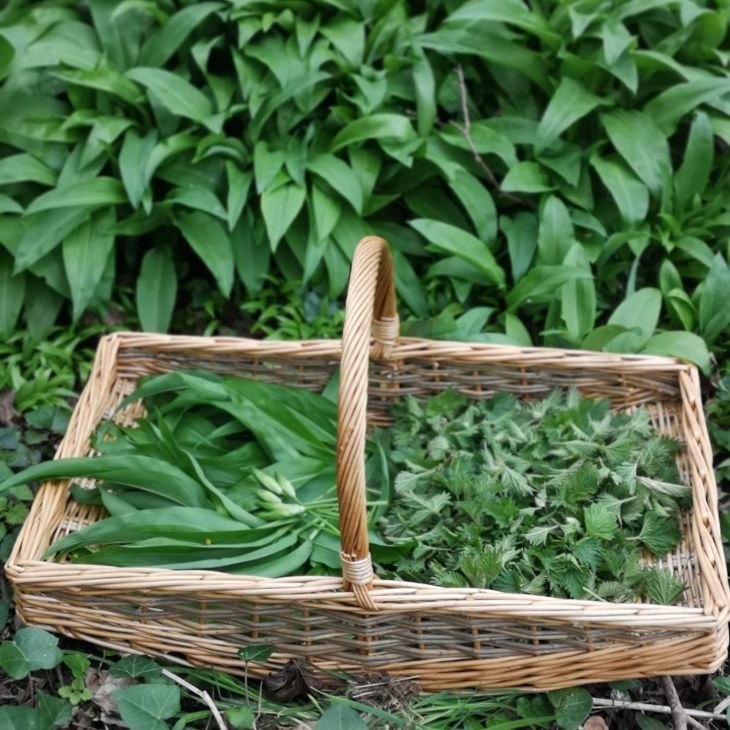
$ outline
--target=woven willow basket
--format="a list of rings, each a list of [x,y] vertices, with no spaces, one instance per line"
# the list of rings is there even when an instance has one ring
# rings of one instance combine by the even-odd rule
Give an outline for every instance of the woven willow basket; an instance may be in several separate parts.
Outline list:
[[[726,567],[719,533],[717,496],[696,368],[668,358],[398,338],[392,265],[385,241],[368,237],[359,244],[353,260],[343,341],[282,342],[128,334],[115,334],[101,340],[92,373],[58,451],[58,458],[88,454],[90,436],[143,375],[185,368],[205,369],[320,391],[340,366],[337,484],[340,507],[343,577],[294,576],[275,579],[201,571],[85,566],[41,559],[52,540],[102,517],[98,509],[71,501],[65,482],[46,483],[41,488],[6,568],[15,589],[18,611],[23,621],[122,651],[151,654],[179,662],[243,673],[237,650],[251,644],[275,645],[276,651],[266,663],[250,663],[249,674],[260,677],[292,658],[306,658],[313,668],[417,677],[424,689],[517,687],[546,689],[617,678],[710,672],[720,667],[726,655],[728,603]],[[366,520],[364,450],[367,424],[388,424],[389,405],[404,394],[429,395],[453,387],[473,398],[485,398],[500,390],[526,397],[540,396],[557,386],[577,386],[585,396],[608,397],[616,408],[647,407],[657,430],[680,438],[687,446],[679,461],[680,472],[692,488],[693,507],[683,520],[683,542],[657,563],[682,579],[688,586],[678,607],[572,600],[380,580],[372,575]],[[123,416],[128,422],[140,413],[132,405]]]

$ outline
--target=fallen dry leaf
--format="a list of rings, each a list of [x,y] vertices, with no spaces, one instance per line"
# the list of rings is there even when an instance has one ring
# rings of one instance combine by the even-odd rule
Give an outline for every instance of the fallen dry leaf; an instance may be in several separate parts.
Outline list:
[[[19,412],[14,407],[15,390],[6,390],[1,392],[0,393],[0,426],[7,426],[13,424],[19,416]]]
[[[583,730],[609,730],[609,727],[603,717],[597,715],[591,717],[585,722],[583,726]]]
[[[135,684],[135,680],[129,677],[115,677],[105,670],[98,670],[91,668],[86,671],[85,680],[86,687],[92,692],[92,697],[91,701],[104,713],[112,716],[117,714],[117,705],[111,696],[112,692],[117,689]]]

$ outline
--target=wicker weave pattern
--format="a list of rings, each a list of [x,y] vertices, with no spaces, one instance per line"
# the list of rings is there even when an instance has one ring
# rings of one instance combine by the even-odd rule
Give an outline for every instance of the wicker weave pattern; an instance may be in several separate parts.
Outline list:
[[[357,461],[361,460],[365,423],[387,425],[389,404],[405,394],[430,394],[452,386],[477,399],[505,390],[527,397],[540,396],[556,386],[576,385],[588,396],[608,396],[617,408],[647,406],[658,429],[681,438],[687,445],[678,465],[693,494],[693,508],[684,520],[684,542],[657,563],[683,578],[688,586],[680,607],[565,600],[472,589],[455,589],[375,579],[354,586],[338,577],[259,578],[206,571],[174,571],[151,568],[128,569],[42,561],[44,551],[55,538],[101,517],[99,510],[70,501],[66,483],[43,484],[5,570],[15,586],[19,613],[25,621],[114,648],[161,655],[177,661],[244,672],[236,650],[249,643],[274,643],[277,651],[266,664],[249,666],[250,675],[261,675],[293,656],[306,657],[317,667],[386,671],[399,676],[418,676],[426,689],[478,686],[552,688],[615,678],[714,671],[726,657],[728,602],[727,575],[718,526],[717,497],[696,369],[673,359],[409,339],[395,340],[391,273],[386,270],[377,286],[380,263],[389,258],[381,241],[371,238],[360,244],[351,281],[344,341],[264,342],[242,339],[120,334],[101,340],[93,370],[57,456],[88,454],[90,435],[144,374],[194,367],[320,390],[342,360],[338,491],[342,500],[342,552],[353,561],[368,558],[367,541],[362,532],[365,492]],[[378,341],[369,339],[372,316],[379,322],[372,330]],[[379,358],[368,367],[368,353]]]

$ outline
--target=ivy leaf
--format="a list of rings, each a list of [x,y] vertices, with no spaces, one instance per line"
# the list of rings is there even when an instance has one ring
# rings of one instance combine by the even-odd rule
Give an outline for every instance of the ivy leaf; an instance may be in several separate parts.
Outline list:
[[[253,661],[264,662],[274,653],[275,649],[273,646],[267,645],[250,645],[239,650],[238,653],[239,657],[245,662]]]
[[[322,715],[314,726],[315,730],[366,730],[368,726],[359,714],[342,702],[336,702],[331,705]]]
[[[34,627],[25,627],[16,632],[13,641],[23,654],[27,661],[31,671],[42,669],[52,669],[61,661],[62,655],[58,647],[58,637],[42,629]]]
[[[159,665],[150,658],[138,655],[129,655],[111,665],[110,670],[111,675],[117,677],[129,677],[149,680],[159,677],[161,672]]]
[[[165,684],[147,683],[118,689],[112,692],[112,697],[116,701],[121,717],[131,730],[169,730],[169,726],[163,721],[176,715],[180,710],[180,687]]]
[[[555,718],[558,725],[562,730],[578,730],[589,714],[593,705],[593,701],[589,692],[583,688],[572,688],[549,692],[548,697],[555,711]]]

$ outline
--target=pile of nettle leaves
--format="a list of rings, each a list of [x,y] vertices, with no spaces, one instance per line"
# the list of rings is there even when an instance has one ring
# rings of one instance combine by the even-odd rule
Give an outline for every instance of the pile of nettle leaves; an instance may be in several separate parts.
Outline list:
[[[390,570],[402,579],[566,597],[625,601],[639,594],[658,604],[674,604],[685,587],[665,570],[641,566],[642,549],[662,557],[679,542],[678,512],[689,503],[689,488],[681,484],[674,461],[679,442],[655,433],[644,408],[625,415],[611,410],[607,401],[581,399],[575,391],[554,391],[544,400],[522,402],[503,392],[485,401],[473,401],[451,390],[424,401],[409,398],[395,406],[391,459],[397,470],[393,503],[381,522],[382,533],[393,543],[404,533],[419,536],[410,557]]]
[[[422,582],[615,601],[642,596],[656,603],[671,604],[680,598],[685,586],[666,571],[641,565],[642,549],[661,557],[679,542],[678,516],[689,500],[689,488],[680,484],[674,460],[680,444],[654,432],[644,409],[625,416],[610,410],[607,403],[555,391],[542,401],[522,402],[505,393],[480,403],[449,390],[424,401],[408,398],[394,408],[394,426],[370,439],[368,462],[371,549],[381,575]],[[100,481],[91,490],[75,484],[71,492],[78,501],[103,505],[111,516],[57,540],[49,550],[81,563],[214,570],[269,576],[333,573],[339,570],[338,516],[335,489],[336,406],[329,387],[324,395],[244,379],[197,373],[172,373],[147,379],[124,403],[143,398],[148,413],[133,426],[103,424],[93,443],[99,456],[50,462],[30,468],[5,483],[5,488],[35,479],[91,477]],[[391,494],[390,476],[397,472]]]

